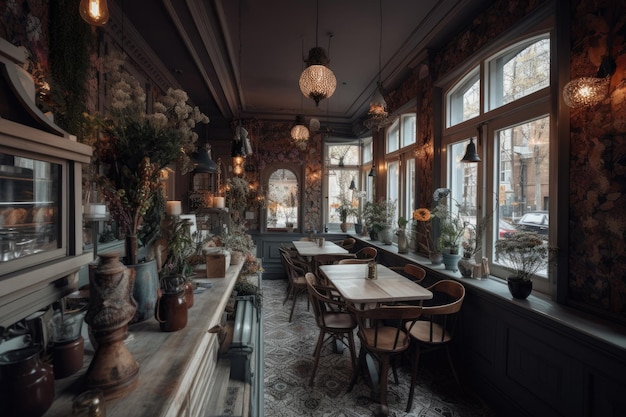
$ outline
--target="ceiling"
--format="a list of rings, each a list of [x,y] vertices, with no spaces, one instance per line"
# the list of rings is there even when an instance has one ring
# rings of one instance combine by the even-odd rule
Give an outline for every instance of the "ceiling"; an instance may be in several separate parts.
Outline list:
[[[129,32],[132,27],[159,59],[170,80],[189,93],[191,100],[212,119],[208,127],[211,138],[231,140],[232,136],[231,122],[238,117],[282,121],[295,121],[296,114],[303,114],[307,119],[316,118],[340,137],[354,137],[363,133],[362,122],[366,116],[370,99],[378,82],[380,50],[381,76],[385,92],[397,87],[419,63],[425,50],[438,48],[493,0],[387,0],[382,2],[382,16],[380,0],[161,0],[112,0],[112,20],[123,15],[122,30]],[[337,78],[337,88],[333,96],[320,102],[319,107],[300,93],[298,82],[308,50],[317,45],[326,49],[330,59],[329,66]]]

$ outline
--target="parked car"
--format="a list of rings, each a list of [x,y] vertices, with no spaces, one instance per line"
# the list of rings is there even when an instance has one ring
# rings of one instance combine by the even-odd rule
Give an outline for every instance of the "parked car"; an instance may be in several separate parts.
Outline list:
[[[517,231],[517,229],[512,225],[506,221],[501,219],[499,221],[499,237],[500,239],[509,237]]]
[[[547,235],[549,228],[549,215],[547,211],[533,211],[526,213],[521,217],[517,223],[517,230],[522,231],[535,232],[539,234]]]

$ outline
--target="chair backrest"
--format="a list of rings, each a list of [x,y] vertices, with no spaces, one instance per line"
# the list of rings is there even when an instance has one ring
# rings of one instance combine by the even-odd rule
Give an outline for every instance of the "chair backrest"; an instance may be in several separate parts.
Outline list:
[[[360,259],[372,259],[372,260],[376,259],[377,255],[377,249],[372,247],[365,247],[356,252],[356,257]]]
[[[306,270],[298,266],[294,263],[292,259],[287,253],[281,252],[281,256],[289,281],[293,283],[296,278],[300,276],[305,276]]]
[[[353,258],[351,259],[343,259],[338,262],[338,264],[366,264],[372,261],[371,259],[366,259],[368,258],[363,259],[359,259]]]
[[[316,320],[317,325],[321,327],[325,327],[325,313],[330,312],[339,312],[343,310],[345,311],[345,303],[332,296],[332,288],[324,286],[314,273],[308,272],[305,276],[309,298]]]
[[[353,249],[356,243],[356,239],[352,238],[346,238],[341,242],[340,246],[349,251]]]
[[[426,306],[423,307],[423,316],[428,318],[431,324],[428,339],[423,341],[433,343],[440,343],[451,340],[457,324],[458,318],[458,313],[461,309],[465,295],[465,288],[459,282],[452,280],[443,280],[434,284],[428,288],[433,294],[433,298],[437,304]],[[436,326],[441,331],[434,331]]]
[[[379,353],[392,353],[402,351],[408,348],[410,341],[408,333],[421,316],[423,307],[419,306],[380,306],[372,308],[362,309],[348,303],[348,308],[355,318],[358,324],[358,335],[362,342],[368,350]]]
[[[426,277],[426,271],[421,267],[417,265],[413,264],[407,264],[402,268],[402,272],[410,277],[414,282],[419,283]]]

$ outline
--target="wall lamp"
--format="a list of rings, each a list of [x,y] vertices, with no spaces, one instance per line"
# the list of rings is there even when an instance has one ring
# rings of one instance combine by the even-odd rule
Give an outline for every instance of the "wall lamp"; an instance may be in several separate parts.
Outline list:
[[[611,76],[615,73],[616,67],[615,60],[608,55],[603,58],[596,77],[582,77],[572,80],[566,84],[563,90],[563,97],[566,105],[572,108],[576,108],[590,106],[594,105],[602,101],[608,94]]]
[[[108,22],[109,18],[109,12],[107,2],[107,0],[81,0],[79,6],[79,12],[82,18],[89,24],[95,26],[102,26]]]

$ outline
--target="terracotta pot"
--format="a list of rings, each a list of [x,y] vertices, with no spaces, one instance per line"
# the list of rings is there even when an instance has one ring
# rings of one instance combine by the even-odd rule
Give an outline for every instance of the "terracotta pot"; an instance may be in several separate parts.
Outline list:
[[[443,260],[443,256],[441,252],[430,252],[429,254],[429,258],[431,262],[432,265],[439,265],[441,264]]]
[[[38,417],[43,416],[53,402],[55,395],[55,388],[53,370],[51,365],[42,362],[40,358],[40,348],[36,344],[25,348],[8,351],[0,355],[0,402],[3,416],[12,417]]]
[[[341,222],[340,224],[340,228],[342,232],[346,233],[347,232],[349,227],[349,223],[345,222]]]

